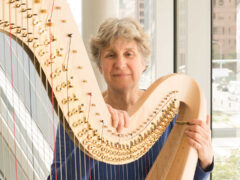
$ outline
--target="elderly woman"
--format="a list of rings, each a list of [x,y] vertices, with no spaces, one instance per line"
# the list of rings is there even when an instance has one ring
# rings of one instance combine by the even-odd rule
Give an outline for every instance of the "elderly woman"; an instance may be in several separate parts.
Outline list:
[[[146,70],[148,62],[148,58],[151,52],[151,47],[149,38],[146,34],[141,26],[135,20],[128,18],[122,19],[107,19],[100,27],[96,37],[92,38],[90,44],[91,52],[93,59],[97,64],[100,71],[103,75],[107,84],[107,89],[104,93],[104,98],[113,119],[112,124],[120,134],[122,129],[128,127],[129,118],[127,112],[139,99],[143,95],[144,90],[139,89],[138,84],[142,73]],[[77,148],[64,131],[62,126],[59,124],[56,140],[56,156],[53,162],[51,174],[49,178],[55,179],[55,176],[65,179],[124,179],[144,179],[149,171],[166,140],[176,120],[176,116],[163,134],[145,156],[134,162],[124,165],[111,165],[96,161],[87,156]],[[209,127],[209,117],[206,123],[199,120],[192,120],[189,127],[185,130],[190,144],[197,150],[199,159],[194,179],[206,179],[213,167],[213,152],[211,144],[211,135]],[[56,168],[55,165],[55,159],[56,161]]]

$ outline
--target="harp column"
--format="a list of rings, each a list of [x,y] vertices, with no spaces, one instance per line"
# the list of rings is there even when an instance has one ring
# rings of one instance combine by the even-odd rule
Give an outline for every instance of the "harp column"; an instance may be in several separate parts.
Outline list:
[[[88,52],[89,52],[89,41],[91,37],[91,36],[96,35],[97,30],[102,22],[108,18],[113,17],[117,17],[119,8],[118,7],[119,1],[117,0],[83,0],[82,3],[82,35],[85,46],[86,47]],[[98,82],[99,86],[102,91],[106,89],[106,84],[103,77],[99,71],[98,68],[95,63],[92,63],[96,78]]]

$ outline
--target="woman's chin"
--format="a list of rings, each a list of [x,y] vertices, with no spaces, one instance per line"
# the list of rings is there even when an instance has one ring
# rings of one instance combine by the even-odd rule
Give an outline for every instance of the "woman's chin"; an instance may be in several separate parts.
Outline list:
[[[127,90],[132,88],[130,87],[132,87],[130,83],[124,84],[120,84],[120,83],[116,85],[115,84],[114,89],[115,89],[119,91],[120,90]]]

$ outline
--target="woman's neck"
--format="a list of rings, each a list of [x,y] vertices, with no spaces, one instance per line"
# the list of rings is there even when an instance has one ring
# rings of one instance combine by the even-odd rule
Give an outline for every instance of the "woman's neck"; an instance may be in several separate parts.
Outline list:
[[[108,89],[105,96],[104,97],[105,102],[113,107],[113,108],[118,109],[119,109],[127,111],[137,102],[142,95],[143,95],[144,91],[137,88],[129,90],[121,91],[116,91],[112,89],[108,88]]]

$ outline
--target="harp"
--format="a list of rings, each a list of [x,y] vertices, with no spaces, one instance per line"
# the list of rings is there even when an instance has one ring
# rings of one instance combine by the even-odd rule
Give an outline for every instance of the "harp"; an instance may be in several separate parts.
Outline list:
[[[8,36],[22,46],[28,54],[35,69],[44,85],[46,91],[50,98],[53,107],[69,136],[82,151],[93,159],[110,164],[119,165],[134,162],[148,152],[164,131],[172,119],[178,114],[178,120],[180,123],[175,125],[167,141],[162,150],[148,174],[147,179],[191,179],[193,178],[197,160],[197,153],[186,143],[186,138],[183,133],[186,126],[185,120],[189,120],[194,118],[203,119],[206,114],[205,101],[201,90],[195,81],[186,75],[173,74],[162,78],[152,84],[138,102],[129,112],[131,122],[128,129],[124,129],[120,135],[111,125],[111,119],[98,86],[79,32],[77,27],[74,23],[68,4],[63,0],[50,1],[44,0],[2,0],[0,4],[1,13],[0,16],[0,31]],[[16,142],[15,145],[15,162],[21,161],[16,150]],[[16,180],[18,166],[16,162]],[[1,137],[5,132],[1,129]]]

